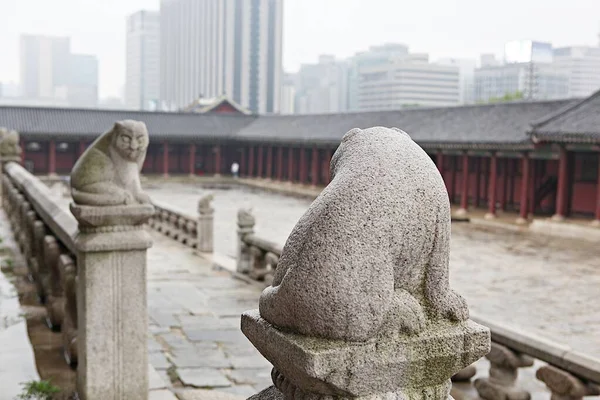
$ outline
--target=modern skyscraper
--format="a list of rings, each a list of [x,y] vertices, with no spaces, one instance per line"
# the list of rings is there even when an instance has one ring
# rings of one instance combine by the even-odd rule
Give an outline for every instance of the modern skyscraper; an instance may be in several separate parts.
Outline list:
[[[409,53],[408,47],[400,44],[389,44],[382,46],[373,47],[367,52],[359,53],[350,60],[351,66],[349,74],[349,105],[351,111],[372,111],[398,109],[409,106],[446,106],[459,104],[461,91],[459,68],[454,65],[442,65],[429,62],[428,54],[421,53]]]
[[[296,76],[296,90],[295,113],[300,114],[335,113],[347,111],[348,73],[347,63],[336,60],[334,56],[326,55],[321,55],[317,64],[303,64]]]
[[[126,44],[127,48],[126,57],[126,85],[125,92],[127,108],[142,110],[152,110],[157,108],[160,98],[160,14],[156,11],[141,10],[129,16],[126,23]]]
[[[560,71],[566,75],[568,80],[568,97],[586,97],[600,89],[600,47],[578,46],[576,47],[567,47],[554,49],[554,63]]]
[[[20,39],[20,78],[22,93],[22,97],[29,99],[50,99],[54,97],[56,87],[61,86],[65,86],[68,82],[69,73],[70,47],[70,38],[64,37],[22,35]]]
[[[437,64],[455,66],[459,68],[460,92],[460,104],[472,104],[474,101],[474,73],[476,66],[476,61],[472,59],[445,58],[437,61]]]
[[[22,99],[26,102],[41,105],[67,105],[73,107],[96,107],[98,99],[98,60],[94,55],[73,54],[70,50],[70,37],[61,37],[22,35],[20,48],[21,54],[20,58]]]
[[[199,97],[214,97],[225,95],[255,113],[274,113],[279,111],[281,91],[282,63],[282,40],[283,0],[162,0],[160,15],[161,47],[160,64],[161,84],[160,92],[162,103],[183,107]]]

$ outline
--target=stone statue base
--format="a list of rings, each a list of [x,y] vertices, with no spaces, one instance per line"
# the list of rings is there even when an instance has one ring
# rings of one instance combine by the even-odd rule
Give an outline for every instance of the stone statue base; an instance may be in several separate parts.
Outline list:
[[[412,336],[401,333],[391,336],[381,336],[365,342],[350,342],[315,338],[281,331],[260,317],[258,310],[251,310],[242,315],[241,327],[243,332],[266,359],[274,365],[273,378],[274,385],[251,398],[256,399],[319,399],[328,396],[345,399],[356,398],[386,398],[418,400],[450,400],[451,377],[490,351],[490,333],[488,329],[471,321],[461,323],[437,322],[435,327],[429,327],[419,335]]]

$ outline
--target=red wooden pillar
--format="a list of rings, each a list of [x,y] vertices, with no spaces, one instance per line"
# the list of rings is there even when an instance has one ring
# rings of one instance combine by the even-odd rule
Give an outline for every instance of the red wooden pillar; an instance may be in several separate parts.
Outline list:
[[[267,159],[266,172],[266,176],[267,180],[272,178],[272,173],[273,167],[272,169],[273,153],[273,146],[269,145],[267,151]]]
[[[481,180],[481,165],[482,159],[481,157],[477,157],[474,159],[475,163],[475,186],[474,190],[475,194],[474,203],[475,207],[479,207],[480,205]]]
[[[450,187],[449,190],[449,196],[451,204],[455,199],[456,187],[456,179],[458,164],[459,161],[457,156],[453,155],[455,156],[451,156],[451,164],[452,168],[451,173],[451,178],[452,182]]]
[[[500,176],[501,179],[502,195],[500,199],[500,210],[506,210],[506,206],[508,187],[508,171],[509,159],[505,157],[502,161],[502,170]]]
[[[529,190],[530,168],[530,160],[529,155],[526,151],[522,157],[522,172],[521,189],[519,206],[520,208],[519,217],[517,222],[521,223],[525,223],[527,221],[528,213],[528,200]]]
[[[596,225],[600,225],[600,152],[598,152],[598,160],[597,179],[596,202],[595,219],[595,223]]]
[[[461,199],[459,213],[466,213],[468,208],[469,190],[469,155],[465,152],[462,156],[462,180]]]
[[[486,218],[494,218],[496,215],[496,197],[497,189],[496,191],[497,177],[497,158],[496,153],[492,153],[490,161],[489,179],[488,196],[488,213],[486,214]]]
[[[444,166],[444,155],[441,150],[438,150],[436,156],[436,165],[438,169],[443,178]]]
[[[81,157],[84,152],[86,148],[86,146],[85,141],[81,140],[78,144],[78,149],[77,158]]]
[[[257,176],[258,178],[262,178],[263,174],[263,148],[262,146],[258,146],[257,148],[258,154],[257,158],[258,162],[257,169]]]
[[[244,148],[242,148],[239,150],[240,154],[240,159],[239,164],[240,168],[239,172],[239,176],[244,176],[247,174],[247,170],[243,170],[246,168],[246,149]]]
[[[294,148],[290,147],[289,149],[288,147],[288,169],[287,178],[290,183],[294,182],[295,176],[294,165],[295,167],[294,155],[295,153]]]
[[[48,161],[48,174],[53,176],[56,172],[56,144],[54,140],[50,140],[48,148],[49,148]]]
[[[300,158],[299,175],[299,179],[301,184],[306,184],[307,182],[307,170],[306,149],[302,147],[300,149]]]
[[[276,178],[278,181],[282,181],[283,177],[283,146],[279,146],[278,148],[277,157],[277,163]]]
[[[250,146],[248,151],[249,151],[248,161],[247,176],[251,178],[254,176],[254,155],[255,151],[254,146]]]
[[[311,170],[311,184],[312,186],[316,186],[319,182],[318,170],[319,162],[319,151],[317,147],[313,147],[312,151]]]
[[[215,156],[214,167],[215,175],[220,175],[222,171],[222,169],[221,164],[222,166],[221,157],[221,147],[220,145],[216,145],[214,149]]]
[[[162,167],[163,175],[164,177],[168,177],[169,173],[169,153],[168,142],[165,140],[163,143],[163,154]]]
[[[189,174],[193,176],[194,174],[195,176],[195,162],[196,148],[196,144],[191,144],[189,150]]]
[[[568,193],[570,185],[568,173],[568,153],[565,147],[561,147],[560,152],[558,176],[557,192],[556,207],[556,212],[552,219],[561,220],[567,215],[567,211]]]

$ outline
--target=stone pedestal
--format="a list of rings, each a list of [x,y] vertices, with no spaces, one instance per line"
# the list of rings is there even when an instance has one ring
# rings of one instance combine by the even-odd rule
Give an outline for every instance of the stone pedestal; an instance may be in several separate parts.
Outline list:
[[[238,229],[237,231],[238,239],[236,263],[236,271],[239,273],[247,273],[251,270],[252,258],[249,247],[244,243],[243,238],[247,235],[254,234],[255,219],[252,215],[250,210],[239,210],[237,220]]]
[[[77,387],[80,400],[108,399],[148,400],[148,389],[147,329],[148,325],[146,283],[146,251],[151,245],[151,238],[142,226],[154,213],[153,206],[146,204],[126,206],[78,206],[71,204],[71,211],[78,221],[80,231],[76,237],[78,280],[77,290],[78,352]]]
[[[197,227],[197,246],[198,252],[207,253],[212,253],[214,247],[213,243],[214,221],[214,209],[209,205],[213,198],[213,195],[208,195],[200,200],[198,209],[199,217]]]
[[[379,336],[364,342],[347,342],[339,340],[322,339],[281,331],[259,316],[258,309],[243,313],[241,327],[243,332],[261,353],[275,367],[272,374],[274,386],[252,397],[252,399],[316,399],[336,397],[342,399],[358,398],[381,399],[386,398],[418,400],[445,400],[450,398],[451,377],[487,353],[490,345],[490,333],[488,329],[471,321],[460,323],[442,322],[428,328],[418,335],[396,334],[389,336]]]

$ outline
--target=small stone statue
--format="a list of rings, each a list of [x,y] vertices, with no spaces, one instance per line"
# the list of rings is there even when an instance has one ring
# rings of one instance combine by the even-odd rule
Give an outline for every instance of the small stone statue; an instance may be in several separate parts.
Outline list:
[[[4,128],[0,128],[0,155],[2,158],[20,156],[22,151],[18,141],[20,141],[18,132],[14,130],[9,131]]]
[[[214,209],[211,207],[211,203],[214,198],[213,194],[208,194],[203,197],[199,200],[198,207],[198,211],[201,215],[202,214],[208,213]]]
[[[240,209],[238,212],[237,217],[238,225],[241,226],[254,226],[255,222],[255,218],[252,213],[252,209]]]
[[[430,157],[404,132],[398,129],[376,127],[364,130],[355,129],[346,133],[331,162],[332,180],[297,223],[284,246],[272,284],[261,295],[259,307],[261,317],[277,327],[309,336],[354,341],[364,341],[381,334],[403,331],[412,334],[420,333],[433,320],[466,321],[469,315],[466,301],[449,287],[450,204],[444,182]],[[252,217],[248,215],[238,215],[238,219]]]
[[[73,168],[71,175],[71,190],[74,201],[76,205],[99,206],[125,205],[136,204],[147,204],[151,203],[150,197],[142,191],[139,174],[142,168],[149,142],[149,138],[145,123],[131,120],[124,120],[114,124],[113,128],[100,136],[83,154],[78,160]]]

